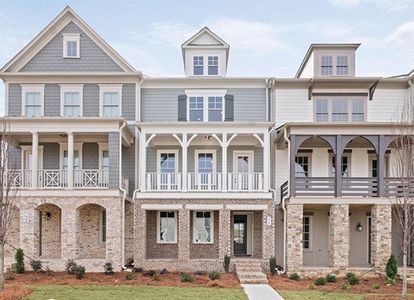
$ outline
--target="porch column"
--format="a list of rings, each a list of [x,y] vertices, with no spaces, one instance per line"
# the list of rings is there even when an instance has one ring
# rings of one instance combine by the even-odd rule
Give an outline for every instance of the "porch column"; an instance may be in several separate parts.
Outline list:
[[[183,192],[187,191],[187,177],[188,149],[188,139],[187,133],[183,133],[182,138],[182,168],[181,187]]]
[[[342,195],[342,163],[341,165],[342,159],[342,136],[337,134],[336,139],[335,160],[335,197],[341,197]]]
[[[349,266],[349,244],[350,240],[349,227],[349,205],[341,204],[333,204],[330,206],[329,223],[329,245],[328,249],[330,261],[330,265],[332,269],[339,270],[343,270]]]
[[[223,192],[227,191],[227,133],[223,133],[222,138],[222,190]]]
[[[178,211],[179,215],[178,216],[178,258],[180,262],[180,267],[184,269],[189,269],[190,249],[190,210],[183,208]]]
[[[290,139],[289,154],[290,166],[289,175],[290,173],[289,182],[290,196],[293,197],[296,195],[295,178],[295,167],[296,147],[296,136],[291,134]]]
[[[78,215],[78,211],[74,205],[69,205],[69,204],[62,207],[61,216],[61,256],[62,260],[72,259],[76,259],[78,255],[77,248],[76,235],[78,231],[78,227],[77,220],[79,220]]]
[[[384,196],[385,191],[384,186],[384,182],[385,162],[385,154],[386,150],[384,135],[379,135],[378,140],[378,151],[377,155],[378,169],[377,168],[378,174],[377,173],[378,179],[378,196],[380,197]]]
[[[31,176],[32,182],[32,188],[36,189],[38,186],[38,147],[39,149],[38,140],[38,133],[36,132],[32,132],[32,172]]]
[[[372,243],[371,250],[372,265],[380,272],[384,272],[385,267],[388,259],[391,254],[392,250],[392,206],[389,204],[383,204],[381,205],[373,205],[371,211],[371,220],[372,228],[371,243]]]
[[[270,140],[269,133],[267,130],[264,134],[263,139],[263,170],[264,174],[263,183],[264,190],[267,191],[269,190],[269,179],[270,173],[269,175],[270,165]]]
[[[139,170],[139,174],[140,190],[145,192],[146,188],[145,184],[146,180],[145,178],[146,174],[146,134],[141,132],[139,134],[139,161],[140,165]]]
[[[67,133],[68,137],[68,163],[67,176],[68,188],[73,188],[74,171],[73,166],[74,168],[74,137],[73,132],[69,132]]]
[[[141,208],[141,205],[135,205],[135,209],[134,230],[134,261],[137,266],[143,266],[144,263],[147,256],[146,254],[147,246],[146,240],[147,234],[147,211]]]
[[[225,255],[232,256],[231,249],[231,211],[226,209],[220,209],[219,212],[219,222],[220,226],[219,233],[219,258],[221,261],[223,260]]]
[[[286,207],[286,235],[287,239],[286,244],[286,256],[287,256],[285,269],[286,267],[289,274],[296,272],[299,272],[303,265],[303,246],[302,242],[303,234],[303,204],[288,204]]]

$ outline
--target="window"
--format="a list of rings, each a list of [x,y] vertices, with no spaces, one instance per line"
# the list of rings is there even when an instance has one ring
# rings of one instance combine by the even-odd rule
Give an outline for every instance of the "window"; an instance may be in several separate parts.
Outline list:
[[[192,121],[203,121],[204,109],[204,98],[202,97],[190,97],[189,100],[189,120]]]
[[[353,99],[352,102],[352,121],[355,122],[363,122],[365,118],[364,107],[364,100],[360,99]]]
[[[102,153],[102,162],[101,169],[105,171],[109,171],[109,151],[107,150],[103,150]]]
[[[223,97],[208,97],[208,121],[222,121],[223,119]]]
[[[312,235],[311,237],[312,225],[312,221],[311,223],[312,217],[310,216],[304,216],[303,219],[303,235],[302,239],[303,247],[304,249],[309,250],[311,249],[311,241]]]
[[[100,85],[100,101],[101,105],[100,112],[101,116],[106,117],[117,117],[121,116],[122,108],[122,85],[113,85],[107,84],[109,85]]]
[[[83,85],[62,84],[60,85],[61,91],[61,116],[66,117],[81,117],[82,115],[83,90]]]
[[[213,230],[214,223],[213,219],[214,213],[209,211],[195,211],[194,213],[193,230],[193,242],[196,243],[213,243],[213,236],[214,228]]]
[[[341,169],[342,177],[349,177],[350,175],[350,154],[343,154],[341,160]],[[334,177],[335,177],[336,171],[336,158],[333,154],[332,156],[331,161],[331,176]]]
[[[194,56],[193,59],[193,74],[196,75],[204,75],[204,57],[202,56]]]
[[[333,71],[332,56],[322,56],[321,59],[321,75],[326,76],[333,75]]]
[[[199,152],[198,154],[197,152],[197,169],[198,173],[213,173],[214,171],[214,155],[212,152],[204,153]]]
[[[160,153],[160,164],[159,169],[160,167],[160,173],[175,173],[176,171],[176,161],[175,163],[176,154],[174,153]]]
[[[378,161],[375,157],[374,159],[371,159],[371,177],[378,177]]]
[[[324,99],[319,99],[317,100],[316,101],[316,121],[319,122],[327,122],[329,118],[328,111],[328,100]]]
[[[63,36],[63,57],[66,58],[80,58],[80,34],[74,33],[64,33]]]
[[[208,75],[218,75],[218,56],[208,56]]]
[[[295,157],[295,176],[298,177],[308,177],[309,173],[309,169],[310,165],[309,160],[310,160],[309,156],[305,155],[299,155]]]
[[[73,168],[74,170],[79,169],[80,169],[80,161],[79,150],[74,150],[74,157]],[[64,150],[63,155],[63,169],[66,170],[68,169],[68,150]]]
[[[44,105],[44,85],[28,85],[22,84],[22,115],[28,117],[38,117],[43,116],[44,108],[43,103]]]
[[[177,223],[176,212],[174,211],[159,211],[158,214],[157,239],[158,243],[176,243],[177,241]]]
[[[104,209],[102,209],[100,215],[100,242],[102,243],[106,242],[106,222],[107,224],[106,215],[106,210]]]
[[[344,55],[339,55],[338,57],[337,55],[336,73],[336,75],[348,75],[349,70],[348,63],[348,56]]]
[[[335,122],[343,122],[348,121],[348,101],[345,99],[334,99],[332,103],[332,121]]]

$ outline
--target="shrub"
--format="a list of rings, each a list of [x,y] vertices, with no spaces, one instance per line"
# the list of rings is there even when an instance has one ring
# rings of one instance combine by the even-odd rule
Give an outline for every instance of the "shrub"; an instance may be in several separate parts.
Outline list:
[[[352,277],[355,277],[355,274],[351,272],[350,272],[346,274],[346,278],[347,280]]]
[[[332,274],[328,274],[326,277],[326,281],[330,283],[335,283],[337,280],[336,276]]]
[[[24,254],[23,250],[19,248],[19,249],[16,250],[15,258],[16,262],[16,273],[21,274],[19,273],[24,273],[25,269],[24,264]]]
[[[386,277],[385,282],[386,286],[392,286],[396,284],[396,280],[392,278]]]
[[[75,276],[75,278],[80,280],[84,278],[86,269],[82,265],[78,265],[73,269],[73,273]]]
[[[217,271],[212,271],[209,273],[209,277],[211,280],[215,280],[220,279],[221,276],[219,272]]]
[[[160,278],[160,274],[158,272],[154,272],[154,275],[153,273],[152,277],[154,281],[158,281]]]
[[[296,281],[300,280],[300,278],[299,274],[295,272],[296,273],[293,273],[289,275],[289,279],[292,280]]]
[[[379,284],[375,284],[371,287],[374,289],[380,289],[381,286]]]
[[[391,254],[387,262],[385,270],[386,272],[386,276],[389,278],[396,279],[397,273],[397,262],[395,256],[392,254]]]
[[[104,269],[104,273],[107,275],[113,275],[114,273],[113,268],[113,264],[111,262],[107,262],[106,264],[105,262]]]
[[[34,272],[36,272],[36,273],[42,270],[42,262],[39,260],[31,260],[30,263],[30,265]]]
[[[126,272],[125,275],[125,279],[128,280],[133,280],[135,276],[133,272]]]
[[[326,284],[326,281],[324,277],[319,277],[315,279],[313,283],[314,283],[315,286],[321,286]]]
[[[77,267],[78,266],[76,262],[72,259],[68,259],[65,266],[65,269],[68,274],[74,274],[74,271]]]
[[[145,271],[142,273],[144,275],[142,276],[151,277],[155,274],[155,271],[153,270],[149,270]]]
[[[183,282],[192,282],[193,280],[193,276],[189,273],[182,273],[180,277],[182,283]]]
[[[276,258],[273,256],[269,258],[269,262],[270,272],[273,277],[276,273],[277,272],[276,267]]]
[[[341,285],[341,289],[347,292],[350,292],[351,291],[351,287],[349,283],[347,282],[346,282]]]
[[[227,273],[229,272],[230,262],[230,256],[226,255],[225,254],[223,265],[225,272]]]
[[[354,275],[352,276],[350,276],[347,280],[350,285],[354,285],[359,284],[360,281],[358,277]]]
[[[5,280],[14,280],[15,278],[15,276],[13,272],[9,271],[5,273]]]

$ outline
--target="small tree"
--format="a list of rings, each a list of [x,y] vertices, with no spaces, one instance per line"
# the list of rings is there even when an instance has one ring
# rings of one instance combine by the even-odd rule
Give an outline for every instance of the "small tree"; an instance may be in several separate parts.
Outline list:
[[[16,273],[21,274],[19,273],[24,273],[25,269],[24,262],[24,254],[23,250],[19,248],[19,249],[16,250],[15,258],[16,262]]]
[[[392,253],[391,255],[387,262],[385,272],[386,270],[386,275],[388,278],[395,279],[397,274],[397,262],[395,257]]]

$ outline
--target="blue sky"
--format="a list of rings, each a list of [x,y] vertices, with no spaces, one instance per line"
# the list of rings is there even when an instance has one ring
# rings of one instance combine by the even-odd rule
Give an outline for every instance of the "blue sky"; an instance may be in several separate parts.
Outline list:
[[[139,70],[150,76],[183,76],[183,70],[180,49],[180,44],[201,28],[206,25],[231,45],[228,76],[263,76],[290,77],[294,75],[310,43],[317,42],[358,42],[363,43],[357,53],[357,76],[388,76],[405,73],[414,68],[414,0],[373,0],[277,1],[273,0],[249,1],[244,0],[230,1],[225,0],[191,1],[178,0],[116,1],[6,1],[0,0],[0,66],[4,64],[23,47],[68,4],[111,45],[126,59]],[[0,90],[0,99],[4,98],[3,86]]]

